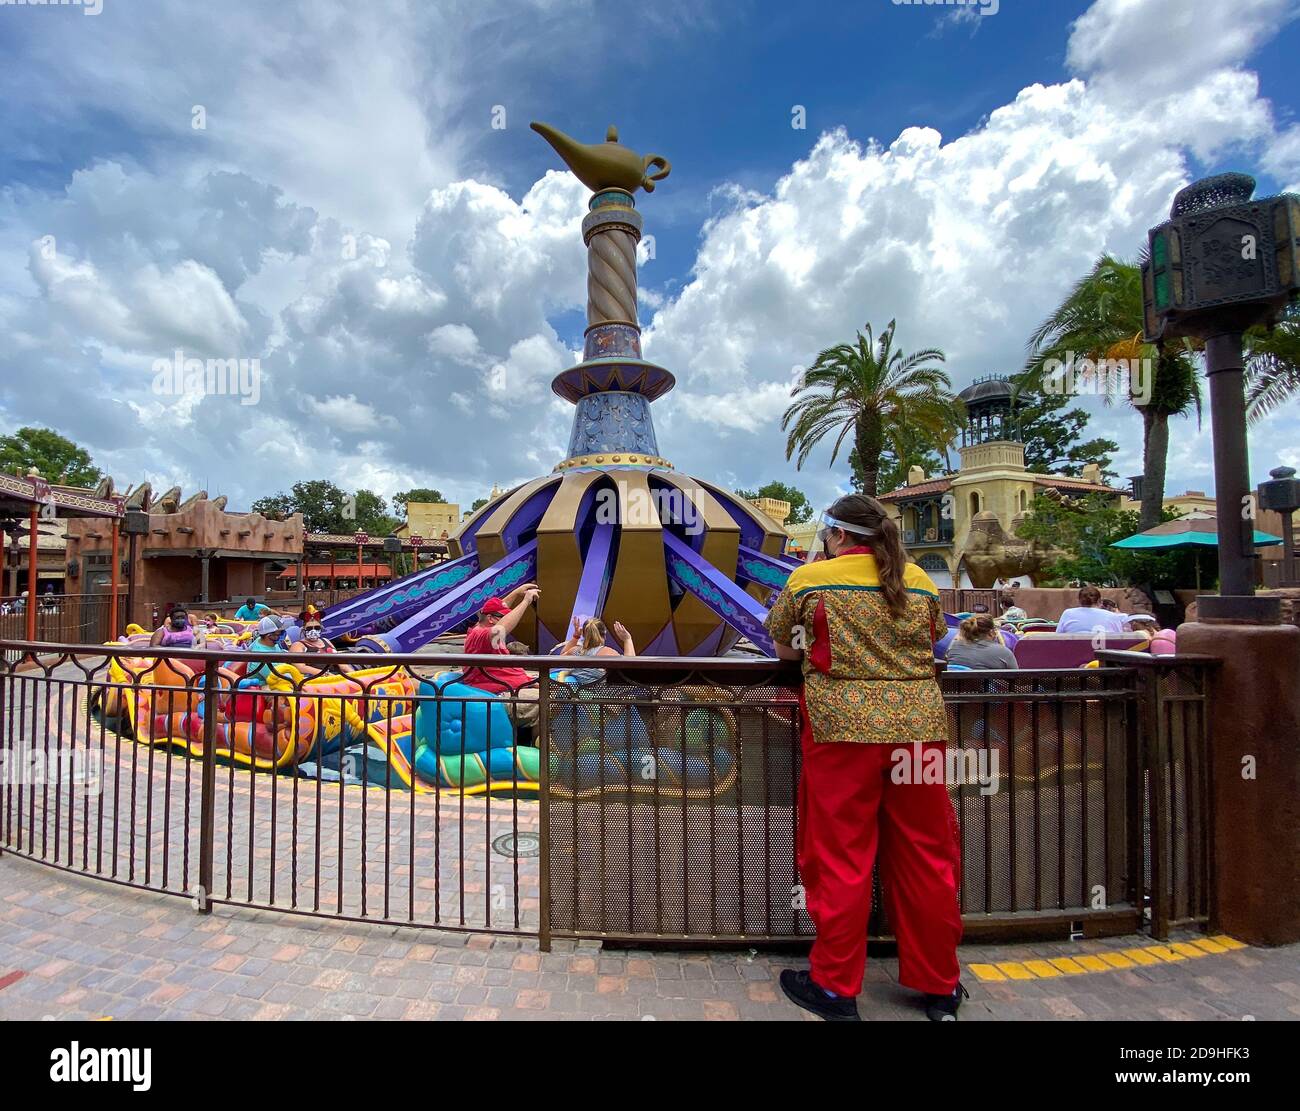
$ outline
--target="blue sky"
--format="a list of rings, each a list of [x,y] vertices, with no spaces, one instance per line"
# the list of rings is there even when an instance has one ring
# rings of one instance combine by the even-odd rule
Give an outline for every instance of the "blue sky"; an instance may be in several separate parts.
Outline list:
[[[47,423],[84,444],[120,481],[227,492],[237,504],[315,476],[389,493],[427,483],[462,501],[546,471],[563,455],[571,409],[549,393],[549,378],[573,360],[583,322],[582,190],[527,124],[540,118],[591,142],[613,121],[627,144],[671,159],[673,175],[640,203],[657,252],[641,269],[647,354],[675,372],[680,388],[654,406],[662,451],[683,470],[745,488],[779,476],[825,501],[847,480],[823,450],[798,474],[785,460],[779,422],[795,374],[823,347],[897,316],[904,347],[941,346],[959,388],[980,374],[1014,369],[1028,333],[1102,249],[1133,255],[1180,185],[1211,171],[1247,169],[1268,193],[1300,184],[1296,0],[1001,0],[996,15],[954,5],[710,3],[602,4],[552,1],[184,4],[167,0],[103,0],[103,12],[0,4],[0,326],[0,430]],[[179,348],[192,357],[259,359],[258,399],[160,394],[152,368]],[[1300,409],[1294,404],[1252,431],[1252,478],[1300,457]],[[1175,428],[1168,490],[1211,489],[1208,433],[1189,421]],[[1120,474],[1140,471],[1139,418],[1090,398],[1094,434],[1121,441]],[[506,128],[491,128],[494,105],[506,108]],[[806,109],[806,128],[790,126],[796,105]]]

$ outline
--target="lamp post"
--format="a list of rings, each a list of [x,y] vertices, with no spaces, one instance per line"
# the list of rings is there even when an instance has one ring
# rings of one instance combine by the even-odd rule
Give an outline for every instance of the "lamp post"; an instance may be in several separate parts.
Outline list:
[[[358,530],[355,535],[355,540],[357,547],[357,589],[359,593],[362,589],[363,579],[363,560],[364,546],[369,543],[369,535],[363,530]]]
[[[1257,325],[1273,326],[1300,290],[1300,197],[1288,195],[1251,200],[1256,181],[1248,175],[1230,172],[1193,183],[1176,194],[1169,221],[1149,231],[1149,261],[1143,264],[1144,331],[1147,342],[1158,343],[1188,337],[1204,341],[1213,434],[1220,595],[1198,598],[1198,613],[1217,620],[1276,621],[1281,613],[1277,598],[1254,598],[1254,517],[1249,485],[1242,348],[1244,331]]]
[[[396,577],[397,573],[394,563],[395,557],[401,554],[402,546],[400,538],[391,535],[385,537],[383,541],[383,548],[388,558],[391,576]]]
[[[119,521],[115,519],[110,521],[110,560],[108,626],[108,640],[116,640],[118,636],[119,614],[119,586],[121,574],[120,559],[120,534]]]
[[[1143,267],[1144,333],[1149,343],[1188,337],[1204,341],[1213,428],[1220,595],[1198,597],[1197,619],[1178,628],[1177,655],[1217,657],[1219,664],[1209,677],[1208,740],[1205,751],[1211,831],[1208,903],[1212,927],[1256,946],[1300,941],[1300,889],[1276,881],[1300,870],[1300,762],[1295,759],[1295,739],[1300,733],[1300,627],[1281,624],[1281,597],[1254,595],[1254,507],[1249,488],[1242,353],[1243,335],[1248,328],[1274,325],[1300,289],[1300,197],[1284,196],[1252,200],[1255,180],[1244,174],[1226,174],[1195,183],[1176,194],[1170,220],[1150,232],[1150,259]],[[1242,772],[1258,766],[1259,775]]]
[[[16,599],[18,595],[18,570],[20,566],[21,555],[20,536],[20,526],[18,520],[6,521],[5,526],[9,536],[8,554],[9,558],[9,594]]]
[[[122,531],[128,538],[128,565],[126,617],[127,624],[133,623],[135,615],[138,542],[141,536],[147,536],[150,531],[150,514],[142,509],[129,509],[125,512],[122,522]]]
[[[1288,467],[1277,467],[1270,472],[1271,481],[1261,484],[1258,491],[1260,508],[1279,512],[1283,522],[1283,556],[1279,586],[1300,586],[1300,569],[1297,565],[1294,538],[1293,514],[1300,506],[1300,482],[1296,478],[1296,469]]]

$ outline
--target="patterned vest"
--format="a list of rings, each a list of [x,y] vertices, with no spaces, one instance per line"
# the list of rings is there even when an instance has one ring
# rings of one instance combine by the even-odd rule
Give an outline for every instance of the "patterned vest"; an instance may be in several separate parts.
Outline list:
[[[903,743],[946,741],[948,734],[947,716],[934,671],[933,643],[944,624],[937,588],[923,570],[912,563],[905,566],[904,580],[908,601],[905,613],[896,619],[885,602],[875,558],[869,554],[846,554],[795,569],[771,608],[766,626],[776,641],[804,650],[805,699],[816,742]]]

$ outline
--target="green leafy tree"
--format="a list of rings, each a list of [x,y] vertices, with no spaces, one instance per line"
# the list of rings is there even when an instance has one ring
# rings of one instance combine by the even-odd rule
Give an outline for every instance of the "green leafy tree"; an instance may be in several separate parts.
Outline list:
[[[288,517],[295,513],[302,513],[305,528],[311,532],[342,533],[355,531],[355,521],[348,521],[346,516],[349,496],[342,488],[327,480],[313,480],[295,483],[288,494],[280,493],[253,503],[252,509],[267,516]]]
[[[1140,265],[1104,254],[1030,337],[1028,360],[1021,380],[1028,385],[1049,388],[1051,363],[1072,360],[1151,360],[1150,397],[1131,398],[1143,421],[1143,500],[1140,520],[1143,531],[1159,523],[1163,503],[1171,417],[1199,413],[1201,398],[1195,352],[1185,341],[1162,349],[1142,343],[1143,315]]]
[[[445,503],[445,499],[440,491],[432,488],[414,488],[407,491],[395,494],[393,498],[393,507],[397,514],[404,519],[408,513],[407,508],[408,502],[425,503]]]
[[[786,459],[797,456],[796,465],[800,469],[814,448],[827,436],[836,433],[831,456],[832,466],[849,436],[860,460],[863,492],[873,496],[878,493],[882,454],[888,446],[901,455],[906,451],[905,437],[909,431],[937,443],[948,443],[959,423],[960,406],[951,391],[951,379],[937,364],[944,362],[944,353],[934,348],[906,354],[894,347],[896,322],[891,320],[877,340],[870,325],[856,336],[856,343],[836,345],[821,352],[791,394],[795,400],[782,417],[782,429],[787,431]]]
[[[488,503],[489,499],[486,497],[482,497],[475,500],[470,507],[471,513],[476,511]]]
[[[1040,494],[1032,501],[1031,512],[1016,530],[1019,537],[1058,548],[1064,553],[1045,568],[1044,585],[1058,585],[1078,581],[1104,586],[1135,586],[1167,589],[1188,588],[1196,584],[1198,556],[1195,549],[1141,550],[1114,548],[1111,544],[1141,531],[1138,512],[1119,509],[1103,495],[1092,495],[1073,501]],[[1162,509],[1161,520],[1177,520],[1178,513]],[[1206,573],[1202,571],[1202,585],[1208,585]],[[1214,561],[1202,559],[1203,569]]]
[[[354,494],[355,501],[356,527],[362,529],[372,536],[388,536],[403,522],[389,512],[386,500],[381,496],[369,490],[361,489]]]
[[[374,492],[362,489],[351,495],[329,480],[314,480],[295,483],[288,494],[282,493],[259,500],[253,504],[253,510],[270,517],[284,518],[296,513],[302,514],[306,531],[336,534],[347,534],[362,530],[373,536],[387,536],[401,523],[387,512],[387,502]]]
[[[34,466],[46,481],[55,484],[91,488],[97,485],[104,475],[94,466],[87,451],[49,428],[23,427],[12,434],[0,437],[0,473],[26,475]]]
[[[774,480],[761,487],[756,491],[736,491],[738,496],[747,500],[766,498],[788,502],[791,508],[786,524],[798,524],[806,522],[813,514],[813,507],[803,492],[792,486]]]
[[[1015,400],[1018,433],[1025,446],[1026,467],[1035,473],[1068,475],[1079,477],[1085,464],[1099,463],[1104,478],[1113,480],[1119,477],[1112,468],[1113,456],[1119,449],[1119,445],[1110,439],[1098,438],[1082,441],[1082,434],[1090,418],[1088,411],[1082,407],[1067,408],[1070,400],[1063,394],[1046,392],[1030,387],[1018,391]]]

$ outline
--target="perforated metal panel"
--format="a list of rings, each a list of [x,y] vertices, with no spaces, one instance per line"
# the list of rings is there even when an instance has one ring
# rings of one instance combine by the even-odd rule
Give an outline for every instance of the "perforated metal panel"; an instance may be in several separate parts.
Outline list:
[[[550,707],[549,770],[549,841],[551,916],[553,933],[590,936],[766,938],[807,935],[811,930],[797,886],[794,852],[800,718],[796,693],[776,687],[727,688],[706,682],[691,681],[668,685],[600,685],[571,700],[563,697]]]

